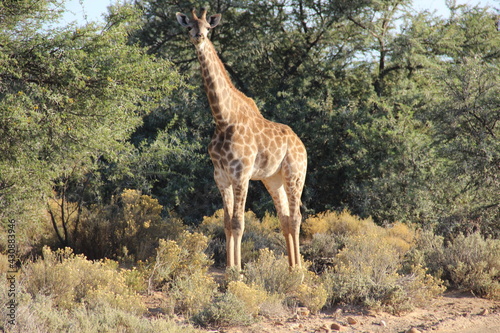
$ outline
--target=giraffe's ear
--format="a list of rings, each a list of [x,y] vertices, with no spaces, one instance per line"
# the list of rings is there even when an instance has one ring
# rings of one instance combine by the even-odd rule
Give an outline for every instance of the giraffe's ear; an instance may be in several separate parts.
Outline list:
[[[208,22],[209,23],[211,28],[213,28],[217,26],[220,22],[221,18],[221,14],[216,14],[209,17]]]
[[[183,27],[187,27],[191,26],[190,21],[189,23],[189,18],[185,15],[179,12],[177,12],[176,15],[177,20]]]

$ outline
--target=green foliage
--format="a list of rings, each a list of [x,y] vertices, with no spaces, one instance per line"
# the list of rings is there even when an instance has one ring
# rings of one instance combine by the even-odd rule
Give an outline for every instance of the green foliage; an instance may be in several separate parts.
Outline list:
[[[2,4],[0,15],[9,16],[8,20],[1,20],[0,42],[2,50],[0,58],[0,135],[5,138],[0,151],[0,189],[2,196],[0,203],[0,217],[3,221],[8,218],[18,217],[20,221],[17,235],[22,236],[35,218],[27,206],[38,212],[44,204],[43,197],[52,195],[53,189],[67,201],[76,202],[80,207],[88,200],[94,200],[95,196],[85,197],[86,191],[94,189],[97,170],[102,162],[120,163],[131,147],[126,141],[141,122],[142,116],[158,105],[163,98],[177,85],[178,77],[168,61],[159,61],[142,49],[128,42],[128,36],[133,27],[130,21],[134,16],[118,14],[122,11],[132,11],[131,6],[113,7],[113,20],[105,27],[92,24],[78,27],[74,25],[55,29],[42,29],[41,25],[48,22],[51,11],[47,8],[55,1],[27,1]]]
[[[406,11],[409,2],[337,2],[278,0],[264,4],[260,1],[207,1],[211,11],[223,13],[223,23],[210,35],[236,87],[254,99],[267,118],[289,124],[305,142],[309,158],[307,185],[302,199],[308,213],[348,208],[361,217],[372,216],[377,223],[400,221],[435,227],[442,234],[479,231],[497,237],[500,211],[497,180],[498,150],[498,50],[500,38],[492,22],[492,9],[466,6],[454,7],[450,18]],[[18,236],[29,243],[28,220],[36,223],[46,202],[40,199],[42,194],[76,204],[78,213],[106,204],[129,187],[154,197],[170,216],[181,216],[184,221],[194,225],[220,207],[220,198],[211,176],[212,167],[205,149],[213,129],[194,51],[174,18],[163,13],[188,12],[198,2],[142,1],[135,5],[112,5],[104,27],[92,24],[51,29],[36,28],[58,16],[47,9],[51,1],[35,2],[28,0],[0,8],[2,19],[0,74],[3,85],[0,94],[0,133],[7,139],[0,149],[1,219],[23,215]],[[253,184],[249,189],[248,207],[260,217],[273,209],[271,197],[261,194],[263,186]],[[278,252],[282,241],[261,241],[250,229],[244,247],[248,249],[271,245]],[[59,244],[73,246],[62,230],[59,223]],[[246,251],[250,260],[258,253]]]
[[[492,21],[493,13],[487,8],[460,6],[452,9],[452,17],[444,18],[425,12],[418,13],[407,11],[410,1],[396,2],[377,1],[365,2],[342,1],[329,4],[319,1],[286,1],[267,2],[251,1],[236,3],[228,1],[208,1],[210,11],[223,13],[223,24],[213,31],[211,37],[234,83],[241,91],[254,98],[266,117],[289,124],[305,142],[309,158],[308,176],[303,201],[311,213],[330,209],[340,210],[346,207],[362,217],[372,216],[376,222],[406,221],[425,225],[440,224],[445,229],[464,231],[469,223],[476,223],[484,232],[497,234],[499,208],[497,195],[500,191],[494,177],[498,163],[498,119],[497,82],[499,36]],[[147,22],[134,36],[153,52],[173,60],[185,76],[185,80],[197,86],[201,83],[193,50],[173,19],[160,13],[181,11],[188,12],[195,2],[180,5],[174,1],[145,1],[140,4]],[[263,187],[251,185],[247,204],[260,216],[273,207],[270,198],[259,194]],[[209,120],[196,111],[181,115],[196,133],[210,137],[210,128],[197,122]],[[207,102],[201,89],[190,92],[200,108],[207,108]],[[475,72],[479,80],[462,80],[463,71]],[[477,144],[467,134],[471,125],[478,136]],[[210,174],[210,165],[204,165],[205,174]],[[198,187],[205,194],[207,182]],[[476,93],[464,95],[471,87]],[[449,178],[458,179],[456,183],[449,182]],[[464,90],[461,81],[469,87]],[[194,162],[197,169],[203,165]],[[488,184],[480,188],[473,185]]]

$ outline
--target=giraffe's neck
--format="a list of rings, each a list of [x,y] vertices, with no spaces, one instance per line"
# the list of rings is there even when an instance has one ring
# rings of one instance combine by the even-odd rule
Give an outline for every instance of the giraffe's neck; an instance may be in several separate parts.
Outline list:
[[[236,89],[232,83],[226,71],[222,62],[218,56],[213,45],[209,40],[205,40],[204,42],[196,47],[198,57],[201,67],[201,71],[206,92],[214,119],[218,128],[222,129],[231,124],[235,123],[241,115],[241,112],[249,113],[245,108],[238,107],[239,102],[249,99]],[[259,111],[255,108],[257,113],[260,115]]]

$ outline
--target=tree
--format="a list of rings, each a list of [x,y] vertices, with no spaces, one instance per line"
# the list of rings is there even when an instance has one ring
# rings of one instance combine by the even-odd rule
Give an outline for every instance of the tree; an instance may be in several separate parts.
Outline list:
[[[371,1],[318,1],[277,0],[272,1],[210,1],[210,11],[223,13],[222,25],[213,31],[211,37],[235,85],[246,94],[254,98],[266,117],[290,125],[304,141],[309,153],[309,167],[303,202],[310,212],[348,207],[355,213],[364,216],[372,215],[377,222],[400,220],[430,224],[455,218],[449,213],[459,204],[445,188],[451,173],[464,175],[465,170],[453,170],[448,153],[450,138],[443,136],[452,124],[443,122],[442,114],[454,114],[441,108],[452,104],[449,85],[443,85],[442,74],[466,57],[478,56],[495,68],[498,60],[498,37],[488,8],[452,6],[452,17],[440,18],[427,12],[415,13],[409,9],[410,2],[405,0]],[[191,92],[196,108],[175,109],[181,124],[187,124],[201,139],[209,137],[211,132],[208,108],[202,89],[195,56],[183,32],[168,13],[186,12],[197,5],[192,1],[181,6],[175,1],[140,1],[145,24],[135,35],[151,52],[172,60],[194,88]],[[249,193],[250,209],[260,213],[271,208],[270,199],[251,189]],[[201,160],[199,164],[202,178],[210,173],[210,165]],[[497,115],[494,102],[490,99],[488,108],[488,120]],[[486,144],[492,157],[496,142],[494,138]],[[489,120],[489,129],[497,124]],[[207,187],[196,191],[207,193]]]
[[[137,20],[137,12],[129,5],[111,7],[105,28],[93,23],[83,26],[70,25],[62,28],[47,29],[42,26],[53,19],[50,8],[55,5],[55,1],[25,1],[0,6],[0,16],[10,18],[1,22],[0,49],[0,136],[2,140],[0,151],[0,215],[2,219],[19,217],[25,229],[29,223],[28,215],[41,211],[40,204],[55,191],[61,199],[81,204],[85,199],[83,192],[102,161],[119,163],[131,148],[127,140],[135,129],[141,124],[142,116],[150,112],[178,83],[178,77],[167,61],[161,61],[147,54],[145,50],[128,42],[130,32]],[[66,232],[58,234],[63,246],[69,241]],[[66,222],[64,218],[58,222],[64,227]]]

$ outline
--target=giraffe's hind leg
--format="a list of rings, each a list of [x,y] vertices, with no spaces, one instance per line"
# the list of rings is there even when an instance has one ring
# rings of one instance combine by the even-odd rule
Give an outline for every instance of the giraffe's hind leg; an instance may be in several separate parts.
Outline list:
[[[280,173],[273,176],[262,181],[273,199],[281,225],[283,234],[286,241],[287,250],[289,265],[292,267],[301,267],[298,238],[299,234],[295,233],[295,229],[293,227],[293,220],[291,214],[287,193],[285,189],[285,183]]]
[[[300,245],[299,243],[300,227],[302,220],[302,216],[300,211],[302,191],[304,186],[307,166],[307,159],[304,147],[300,146],[304,152],[295,156],[288,155],[284,160],[282,172],[284,176],[284,186],[288,203],[288,208],[289,212],[288,223],[289,232],[287,242],[292,243],[289,247],[292,253],[289,255],[294,257],[291,261],[299,267],[301,267]]]
[[[300,228],[302,217],[300,210],[300,206],[301,202],[300,198],[302,190],[302,187],[294,184],[294,185],[287,184],[286,188],[286,192],[288,200],[289,205],[288,228],[288,235],[287,244],[290,243],[289,248],[291,253],[289,255],[293,259],[289,259],[293,267],[293,263],[299,267],[301,267],[300,244],[299,242]]]

